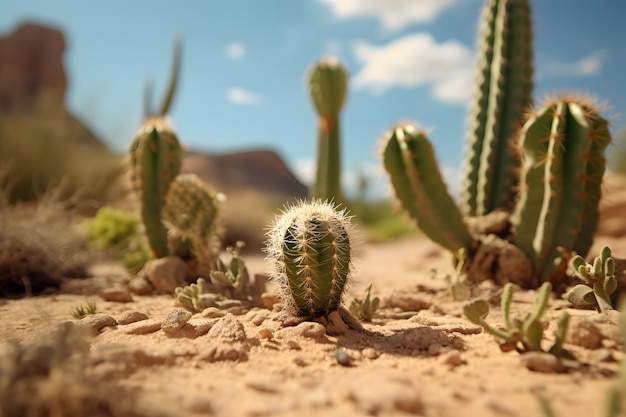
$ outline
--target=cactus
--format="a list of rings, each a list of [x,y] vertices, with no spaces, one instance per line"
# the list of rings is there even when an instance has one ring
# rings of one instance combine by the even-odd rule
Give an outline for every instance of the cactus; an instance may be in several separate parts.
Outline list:
[[[318,138],[318,159],[316,180],[311,191],[311,197],[333,201],[339,204],[342,200],[340,180],[341,168],[340,135],[339,117],[345,98],[347,87],[347,72],[338,60],[332,56],[320,60],[314,64],[309,76],[309,90],[316,110],[319,115]]]
[[[283,309],[299,317],[310,318],[325,316],[339,308],[344,288],[352,270],[351,247],[351,230],[350,219],[344,210],[339,210],[331,203],[313,199],[311,202],[303,202],[287,208],[281,215],[277,217],[269,232],[265,250],[271,263],[270,277],[278,283],[282,291],[282,299]]]
[[[204,183],[194,174],[183,174],[177,176],[171,183],[162,212],[163,222],[169,230],[171,236],[191,241],[192,250],[197,259],[207,264],[211,264],[213,260],[218,233],[217,217],[221,198],[221,194],[210,191]]]
[[[535,287],[544,281],[562,285],[570,252],[587,254],[598,224],[598,208],[605,165],[604,152],[610,140],[608,124],[588,100],[573,96],[552,99],[522,124],[525,107],[529,106],[532,82],[530,11],[527,0],[487,0],[481,32],[478,84],[473,105],[471,132],[465,166],[466,178],[460,213],[452,204],[435,163],[431,146],[423,133],[409,133],[410,140],[398,140],[398,132],[415,132],[406,125],[394,128],[387,136],[383,162],[390,176],[396,195],[424,233],[441,246],[455,253],[463,249],[468,257],[463,269],[471,282],[493,279],[497,282],[513,281],[524,287]]]
[[[159,258],[169,255],[167,229],[163,223],[161,215],[170,184],[180,171],[182,150],[175,133],[170,129],[165,120],[159,118],[148,120],[136,134],[130,146],[130,156],[131,178],[133,186],[139,197],[141,204],[141,216],[149,243],[154,255]]]
[[[180,72],[182,52],[182,39],[177,35],[174,39],[172,61],[172,69],[164,98],[160,109],[158,113],[153,110],[152,101],[152,82],[149,78],[144,85],[144,94],[143,101],[144,119],[147,119],[157,117],[165,117],[171,107],[178,83],[178,80]]]
[[[592,306],[601,312],[609,310],[614,310],[610,297],[614,293],[617,288],[617,280],[615,274],[615,262],[611,255],[611,250],[608,246],[604,246],[600,251],[600,255],[594,258],[593,264],[589,264],[578,254],[570,260],[570,265],[577,277],[585,283],[574,286],[565,296],[575,306]]]
[[[385,147],[383,153],[384,166],[388,173],[397,196],[405,209],[418,223],[418,227],[434,241],[450,251],[454,252],[470,246],[472,239],[459,211],[447,191],[435,161],[433,149],[424,132],[414,125],[406,124],[392,129],[384,139]]]
[[[464,187],[462,211],[467,215],[485,215],[498,208],[510,209],[514,198],[514,187],[517,180],[515,169],[520,165],[511,141],[523,123],[524,113],[531,104],[533,67],[532,62],[532,37],[530,11],[528,0],[489,0],[483,11],[479,42],[478,78],[473,100],[468,155],[465,164],[466,181]]]
[[[584,255],[589,251],[599,218],[598,206],[601,193],[601,183],[605,168],[604,150],[610,141],[607,121],[600,116],[591,103],[571,97],[548,100],[545,106],[525,123],[520,142],[523,162],[519,198],[513,219],[516,235],[516,244],[533,260],[536,272],[543,280],[553,276],[561,256],[559,246]]]
[[[515,350],[521,353],[532,351],[543,351],[542,346],[545,324],[541,319],[545,311],[552,286],[549,282],[545,282],[540,288],[533,304],[533,310],[522,319],[511,317],[510,310],[514,288],[510,282],[504,286],[501,300],[501,307],[504,319],[504,331],[488,324],[485,319],[489,312],[489,305],[485,300],[479,299],[473,300],[463,306],[463,314],[472,322],[483,327],[485,331],[500,339],[499,346],[503,352]],[[568,313],[564,312],[559,319],[555,342],[548,352],[557,356],[570,357],[570,353],[563,349],[569,318]]]

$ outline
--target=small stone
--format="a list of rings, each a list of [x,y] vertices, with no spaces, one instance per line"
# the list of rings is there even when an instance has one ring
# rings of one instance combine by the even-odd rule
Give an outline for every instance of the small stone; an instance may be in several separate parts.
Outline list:
[[[189,320],[192,316],[192,313],[187,310],[179,307],[175,307],[171,309],[161,327],[164,332],[169,335],[177,334]]]
[[[265,328],[260,328],[258,332],[257,333],[258,338],[261,339],[272,339],[273,337],[273,333],[271,329],[267,328],[263,327]]]
[[[372,360],[379,358],[380,354],[380,352],[372,348],[364,348],[362,352],[362,357]]]
[[[309,363],[303,358],[299,356],[298,356],[293,359],[293,363],[298,366],[301,367],[305,367],[309,365]]]
[[[273,310],[275,305],[278,305],[280,302],[280,298],[279,294],[266,292],[261,295],[261,299],[264,307],[268,309],[269,310]]]
[[[147,295],[151,294],[154,289],[152,285],[148,280],[143,277],[138,276],[131,279],[128,284],[128,288],[131,293],[139,295]]]
[[[275,337],[279,338],[283,338],[302,337],[316,340],[317,341],[321,341],[326,340],[326,329],[321,323],[311,322],[305,321],[293,327],[288,327],[281,329],[277,332],[276,331]]]
[[[596,349],[602,347],[602,339],[603,337],[601,331],[597,325],[586,317],[580,317],[574,316],[570,318],[569,327],[567,333],[566,342],[589,349]]]
[[[133,301],[132,297],[130,293],[127,289],[121,288],[107,288],[100,291],[99,296],[106,301],[117,302],[129,302]]]
[[[97,314],[88,315],[80,320],[77,324],[81,328],[89,329],[91,331],[96,334],[105,327],[118,325],[117,324],[116,320],[112,317],[108,315],[100,313],[95,313]]]
[[[243,325],[236,317],[231,314],[226,314],[225,316],[216,322],[209,332],[207,336],[211,339],[217,340],[219,342],[226,342],[230,343],[239,342],[247,342],[247,337]]]
[[[287,347],[292,350],[300,350],[302,349],[300,345],[297,341],[293,340],[288,340],[287,343]]]
[[[520,355],[520,359],[526,368],[532,371],[547,373],[555,373],[564,371],[565,367],[557,357],[549,353],[543,352],[527,352]]]
[[[206,309],[201,313],[201,317],[208,318],[219,318],[223,317],[227,313],[215,307],[210,307]]]
[[[148,319],[126,325],[122,330],[123,332],[128,334],[143,335],[156,332],[156,331],[160,330],[163,323],[162,319],[152,318],[154,319]]]
[[[459,351],[455,350],[450,350],[450,351],[443,353],[440,357],[441,362],[446,365],[448,365],[452,368],[457,367],[466,363],[462,358]]]
[[[118,324],[122,325],[126,325],[132,323],[148,319],[147,315],[141,312],[134,310],[128,310],[121,315],[117,320]]]
[[[194,332],[194,336],[197,337],[207,334],[216,322],[214,319],[200,318],[196,318],[188,320],[187,324],[192,327]]]
[[[352,357],[346,351],[342,349],[338,349],[333,352],[333,357],[337,362],[339,364],[342,366],[348,367],[352,365],[352,361],[353,361]]]
[[[139,274],[152,284],[156,290],[173,295],[175,288],[187,286],[187,279],[189,276],[189,269],[187,265],[182,259],[177,256],[169,256],[161,258],[149,260]]]
[[[415,294],[404,291],[396,290],[383,299],[383,306],[391,308],[398,308],[404,311],[416,312],[417,311],[427,309],[432,305],[431,301],[426,297],[421,294]]]

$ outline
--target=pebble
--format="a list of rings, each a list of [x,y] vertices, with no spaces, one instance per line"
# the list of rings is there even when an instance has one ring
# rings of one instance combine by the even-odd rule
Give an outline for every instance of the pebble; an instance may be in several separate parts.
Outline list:
[[[156,290],[173,295],[175,288],[187,286],[187,279],[189,275],[189,270],[187,265],[182,259],[177,256],[168,256],[162,258],[149,260],[144,266],[141,272],[140,270],[140,275],[146,279],[153,285]]]
[[[107,288],[100,291],[99,296],[106,301],[116,302],[120,302],[124,303],[134,301],[130,293],[127,289],[123,288]]]
[[[320,323],[312,322],[305,321],[293,327],[287,327],[280,330],[276,332],[275,337],[280,338],[285,338],[287,339],[295,337],[302,337],[316,340],[317,341],[326,340],[326,330],[324,326]]]
[[[459,351],[455,350],[451,350],[444,353],[440,356],[440,359],[443,364],[448,365],[452,368],[457,367],[466,363],[462,358]]]
[[[154,288],[150,282],[146,279],[142,277],[135,277],[130,280],[128,284],[128,288],[130,292],[139,295],[147,295],[151,294]]]
[[[192,316],[192,313],[185,309],[180,307],[175,307],[171,309],[161,327],[164,332],[169,335],[174,335],[180,332],[183,327],[189,320]]]
[[[156,332],[156,331],[160,330],[164,320],[160,319],[152,318],[129,324],[123,327],[122,332],[129,334],[143,335]]]
[[[118,325],[115,319],[109,315],[101,313],[97,313],[95,314],[89,315],[81,319],[77,324],[81,328],[88,329],[96,334],[105,327]]]
[[[118,324],[125,325],[129,324],[148,319],[147,315],[141,312],[134,310],[129,310],[121,314],[121,315],[117,320]]]
[[[380,352],[372,348],[364,348],[362,352],[362,357],[372,360],[378,359],[380,356]]]
[[[337,362],[339,364],[342,366],[348,367],[352,365],[353,360],[351,356],[344,350],[342,349],[338,349],[333,352],[333,357]]]
[[[226,315],[217,321],[209,331],[207,336],[211,339],[221,342],[233,343],[238,342],[246,342],[247,338],[243,324],[233,315],[228,313]]]
[[[526,368],[532,371],[547,373],[553,373],[565,371],[565,367],[557,357],[549,353],[541,352],[527,352],[520,355],[520,359]]]
[[[192,327],[194,332],[194,336],[197,337],[207,334],[216,322],[214,319],[200,318],[193,318],[188,321],[187,324]]]

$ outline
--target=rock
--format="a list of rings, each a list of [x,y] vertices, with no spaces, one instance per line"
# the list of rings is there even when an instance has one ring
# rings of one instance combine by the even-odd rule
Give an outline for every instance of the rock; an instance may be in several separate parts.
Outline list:
[[[126,303],[124,302],[129,302],[133,301],[132,297],[128,290],[121,288],[107,288],[100,291],[99,296],[106,301],[119,302]]]
[[[129,324],[148,319],[148,316],[145,314],[135,310],[128,310],[121,315],[117,320],[118,324],[125,325]]]
[[[207,337],[220,343],[225,343],[246,342],[247,339],[244,327],[234,315],[230,314],[227,314],[219,320],[218,320],[208,333]]]
[[[130,292],[139,295],[149,295],[155,289],[152,285],[147,279],[143,277],[138,276],[133,278],[129,281],[128,286]]]
[[[587,317],[572,316],[570,319],[566,338],[566,342],[572,344],[590,349],[596,349],[602,347],[602,341],[603,337],[600,328]]]
[[[562,372],[566,370],[566,368],[562,362],[555,356],[549,353],[532,351],[534,352],[527,352],[520,355],[520,358],[522,362],[529,370],[544,373],[551,373]]]
[[[288,339],[296,337],[300,337],[312,339],[318,342],[322,342],[327,341],[326,332],[326,328],[320,323],[305,321],[294,327],[286,327],[275,332],[275,337],[279,339]]]
[[[431,301],[426,297],[421,294],[407,292],[405,291],[396,290],[384,298],[382,302],[383,306],[393,308],[398,308],[404,311],[408,311],[415,312],[420,310],[427,309],[431,306]]]
[[[189,276],[189,270],[185,262],[180,258],[176,256],[170,256],[162,258],[149,260],[144,266],[139,276],[143,277],[149,281],[156,290],[169,294],[173,294],[176,287],[183,287],[187,285],[187,280]]]
[[[192,316],[192,313],[187,310],[179,307],[175,307],[171,309],[161,327],[162,330],[167,334],[171,336],[179,334],[181,330],[189,320]]]
[[[163,319],[150,319],[144,320],[127,325],[121,330],[125,333],[130,334],[142,335],[156,332],[156,331],[160,330],[163,323]]]
[[[116,320],[112,317],[108,315],[100,313],[95,313],[97,314],[88,315],[81,319],[77,324],[80,328],[87,329],[93,333],[96,334],[105,327],[113,326],[117,325]]]

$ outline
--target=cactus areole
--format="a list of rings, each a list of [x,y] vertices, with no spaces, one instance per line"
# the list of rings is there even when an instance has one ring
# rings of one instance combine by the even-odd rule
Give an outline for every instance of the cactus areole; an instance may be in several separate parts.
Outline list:
[[[317,200],[310,202],[303,202],[287,209],[276,220],[268,235],[266,251],[271,262],[271,277],[281,285],[283,308],[299,317],[313,318],[327,315],[339,308],[344,288],[351,271],[350,223],[345,211],[338,211],[332,204]]]

